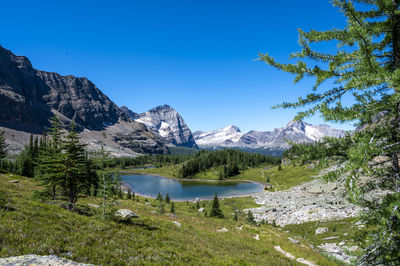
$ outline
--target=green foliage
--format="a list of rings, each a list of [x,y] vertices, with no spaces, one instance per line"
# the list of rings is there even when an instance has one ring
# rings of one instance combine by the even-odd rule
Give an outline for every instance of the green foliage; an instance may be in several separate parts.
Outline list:
[[[254,225],[256,224],[254,216],[252,212],[253,211],[248,211],[246,220],[249,224]]]
[[[222,210],[220,208],[219,201],[216,193],[215,195],[212,204],[212,208],[210,213],[210,217],[224,218],[224,216]]]
[[[132,193],[131,188],[129,188],[126,196],[126,199],[131,199],[132,197]]]
[[[235,211],[234,214],[233,220],[236,221],[238,221],[238,218],[237,211]]]
[[[163,197],[160,192],[159,192],[157,196],[156,200],[162,202],[164,201]]]
[[[165,212],[165,206],[164,202],[160,202],[159,206],[158,211],[160,214],[164,214]]]
[[[6,210],[8,201],[4,191],[0,190],[0,210]]]
[[[4,131],[1,131],[0,129],[0,169],[3,169],[3,160],[6,156],[7,154],[6,149],[8,145],[5,142]]]
[[[175,213],[175,205],[173,201],[171,204],[170,211],[170,213]]]
[[[167,204],[170,203],[170,197],[168,193],[167,192],[165,199],[165,201]]]
[[[202,150],[190,157],[188,159],[181,167],[179,175],[183,177],[183,178],[191,176],[201,171],[204,171],[217,166],[223,166],[223,171],[219,174],[220,179],[237,175],[240,169],[244,170],[250,167],[254,167],[264,163],[272,164],[275,165],[280,163],[280,158],[276,157],[263,155],[256,153],[252,154],[237,150],[229,149],[223,149],[225,150],[211,151]]]
[[[372,264],[393,265],[398,263],[400,248],[397,225],[400,210],[397,201],[400,190],[400,168],[399,164],[400,126],[400,0],[395,0],[334,0],[333,4],[343,13],[347,20],[346,28],[323,31],[312,30],[308,33],[299,29],[299,42],[301,50],[291,55],[291,59],[297,59],[294,64],[280,64],[267,54],[261,54],[259,59],[276,68],[295,75],[295,83],[306,77],[315,77],[315,83],[310,94],[293,103],[284,103],[276,107],[290,108],[307,107],[305,111],[299,112],[296,118],[300,119],[320,112],[325,120],[338,122],[355,121],[360,128],[356,133],[337,140],[327,139],[318,144],[294,146],[288,154],[303,162],[318,158],[321,167],[327,166],[328,159],[335,162],[342,167],[327,174],[325,179],[331,179],[346,173],[349,196],[352,201],[364,207],[363,221],[374,230],[367,231],[362,239],[365,254],[360,257],[359,264]],[[337,53],[325,53],[314,50],[318,43],[330,42],[337,43]],[[364,196],[370,191],[377,187],[392,192],[384,196],[380,202]],[[344,96],[349,96],[353,98],[352,104],[343,105]],[[367,182],[360,182],[361,177],[369,177]]]

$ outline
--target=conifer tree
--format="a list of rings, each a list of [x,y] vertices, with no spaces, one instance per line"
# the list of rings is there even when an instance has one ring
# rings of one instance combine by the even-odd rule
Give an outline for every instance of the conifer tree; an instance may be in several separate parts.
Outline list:
[[[213,200],[212,207],[210,214],[210,218],[211,217],[223,218],[224,216],[220,208],[219,202],[218,199],[216,192]]]
[[[233,220],[236,221],[238,221],[238,218],[237,211],[235,211],[234,214]]]
[[[127,197],[125,198],[130,199],[132,198],[131,192],[132,194],[131,189],[132,188],[128,188]]]
[[[84,145],[79,143],[79,136],[75,130],[75,126],[72,122],[70,132],[66,137],[66,139],[63,143],[63,148],[64,152],[63,156],[65,169],[63,179],[61,185],[64,192],[68,199],[68,208],[72,208],[75,203],[76,203],[81,187],[85,182],[86,175],[85,174],[85,162]]]
[[[291,54],[291,59],[297,60],[292,64],[283,64],[276,62],[269,54],[260,54],[260,60],[276,68],[296,75],[295,83],[306,77],[314,77],[315,81],[312,92],[293,103],[284,103],[276,107],[291,108],[308,107],[306,110],[299,112],[296,118],[300,119],[320,112],[326,121],[342,122],[353,121],[360,127],[354,135],[349,135],[339,141],[335,147],[343,147],[343,149],[333,150],[331,145],[338,142],[331,139],[325,142],[326,152],[322,153],[321,161],[328,161],[326,154],[331,153],[329,160],[335,159],[342,168],[326,175],[332,178],[347,174],[348,194],[352,201],[365,207],[361,218],[369,227],[361,242],[364,252],[357,264],[366,265],[372,264],[395,265],[400,259],[400,168],[399,164],[400,128],[400,0],[334,0],[333,5],[338,7],[347,19],[347,23],[344,29],[333,28],[327,31],[312,30],[308,32],[299,30],[300,51]],[[337,48],[335,52],[328,53],[315,50],[318,43],[325,43],[330,41],[336,42]],[[366,193],[375,188],[391,191],[379,200],[365,197]],[[361,176],[370,176],[368,184],[359,182]],[[346,96],[353,97],[353,103],[345,104],[343,100]],[[307,156],[312,157],[309,151]]]
[[[165,213],[164,202],[161,201],[159,205],[159,209],[158,210],[160,214],[164,214]]]
[[[170,197],[168,193],[167,192],[165,199],[165,201],[167,204],[170,203]]]
[[[163,200],[163,198],[160,192],[159,192],[157,196],[156,200],[162,202]]]
[[[246,219],[249,224],[254,225],[256,224],[254,216],[252,212],[252,211],[249,210],[247,214],[247,218]]]
[[[175,213],[175,207],[174,202],[171,202],[170,213]]]
[[[43,142],[40,148],[38,161],[38,165],[35,176],[37,176],[43,185],[47,187],[48,191],[53,199],[56,197],[56,194],[62,183],[64,178],[64,161],[63,163],[64,154],[62,153],[61,142],[61,138],[62,134],[59,120],[57,117],[53,117],[51,123],[51,127],[49,132],[50,140],[47,140],[46,134],[43,134]]]
[[[8,145],[6,144],[4,135],[4,131],[1,131],[0,129],[0,169],[4,168],[3,167],[3,161],[7,155],[6,149]]]

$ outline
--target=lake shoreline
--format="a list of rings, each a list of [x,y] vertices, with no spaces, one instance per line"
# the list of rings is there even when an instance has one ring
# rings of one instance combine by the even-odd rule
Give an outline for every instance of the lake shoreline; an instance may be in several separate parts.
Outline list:
[[[208,179],[188,179],[180,178],[168,177],[157,174],[149,173],[138,172],[120,171],[121,174],[124,175],[134,174],[139,175],[146,175],[158,177],[162,178],[166,178],[171,179],[177,181],[199,181],[204,182],[202,181],[209,182],[240,182],[253,183],[258,184],[264,186],[264,187],[268,185],[269,184],[261,182],[250,180],[228,180]]]
[[[257,184],[263,187],[265,187],[266,184],[259,182],[248,180],[221,180],[199,179],[181,179],[162,176],[157,174],[141,173],[123,172],[119,172],[123,175],[144,175],[151,176],[159,178],[165,178],[180,182],[180,181],[199,182],[205,182],[228,183],[252,183]],[[265,193],[264,189],[260,192],[251,193],[239,195],[225,196],[218,196],[219,199],[238,198],[245,197],[249,197],[256,194]],[[174,199],[172,198],[170,199],[177,202],[194,201],[197,199],[204,200],[212,200],[213,196],[208,197],[196,197],[192,199]],[[132,186],[125,182],[122,181],[121,188],[124,193],[128,193],[129,188],[133,193]],[[145,198],[151,199],[155,199],[157,198],[139,192],[135,192],[135,194]]]

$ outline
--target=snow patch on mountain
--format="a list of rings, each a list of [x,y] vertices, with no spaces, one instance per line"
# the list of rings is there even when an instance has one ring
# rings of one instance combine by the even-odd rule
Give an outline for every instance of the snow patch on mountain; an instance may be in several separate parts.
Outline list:
[[[235,143],[239,141],[239,140],[243,135],[243,134],[237,126],[231,125],[226,127],[208,132],[206,132],[198,131],[194,132],[194,137],[198,146],[203,147],[209,147],[220,146],[225,144],[229,144],[226,142],[231,142]]]
[[[322,140],[325,136],[335,137],[339,137],[344,135],[346,131],[334,129],[326,125],[313,126],[313,125],[300,121],[291,121],[284,127],[276,129],[272,131],[255,131],[253,130],[243,134],[237,126],[229,126],[224,128],[206,132],[195,132],[194,137],[199,147],[204,148],[229,147],[250,148],[259,148],[285,150],[290,146],[287,141],[292,141],[296,143],[308,143]]]

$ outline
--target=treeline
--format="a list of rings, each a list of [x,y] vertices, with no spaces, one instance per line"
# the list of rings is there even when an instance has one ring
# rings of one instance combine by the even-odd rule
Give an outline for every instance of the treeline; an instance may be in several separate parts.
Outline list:
[[[114,163],[103,149],[94,156],[86,151],[85,145],[80,143],[80,138],[73,123],[68,131],[63,130],[60,125],[59,118],[52,118],[51,128],[40,137],[34,137],[31,135],[30,141],[21,153],[14,157],[9,159],[4,159],[5,146],[3,133],[0,134],[0,150],[1,168],[13,172],[17,174],[37,179],[45,189],[39,192],[41,198],[56,199],[60,199],[67,202],[66,209],[73,209],[79,195],[83,194],[105,198],[117,197],[121,194],[120,189],[120,180],[119,176],[111,171],[109,167]]]
[[[291,148],[285,151],[282,156],[292,161],[301,165],[315,161],[320,161],[322,164],[327,158],[334,159],[339,159],[343,161],[347,160],[348,156],[347,151],[351,144],[351,135],[346,135],[341,138],[325,137],[323,141],[316,142],[310,143],[297,144],[291,142]]]
[[[191,176],[199,172],[208,170],[214,167],[223,166],[223,170],[219,175],[220,179],[230,177],[239,174],[239,171],[251,167],[255,167],[261,164],[267,163],[269,164],[276,165],[280,164],[281,160],[279,157],[268,156],[256,153],[252,154],[237,150],[227,149],[223,149],[225,150],[211,151],[202,150],[191,156],[181,167],[180,174],[183,178]]]

